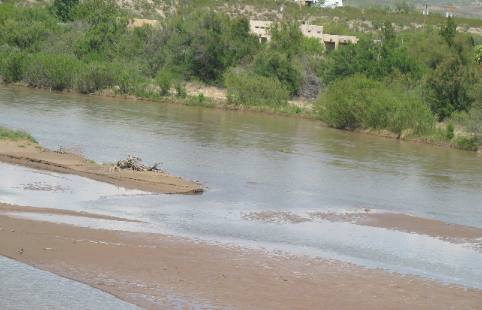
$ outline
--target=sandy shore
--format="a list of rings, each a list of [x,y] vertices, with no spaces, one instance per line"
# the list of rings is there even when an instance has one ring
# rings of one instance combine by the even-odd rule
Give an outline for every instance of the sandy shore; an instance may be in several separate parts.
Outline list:
[[[12,141],[2,140],[0,143],[0,161],[8,163],[21,165],[32,168],[39,169],[61,173],[73,174],[131,189],[136,189],[153,192],[172,194],[188,194],[201,193],[203,189],[200,184],[177,177],[161,172],[122,170],[113,169],[113,166],[101,165],[86,159],[80,155],[69,153],[60,153],[43,148],[37,144],[26,141]]]
[[[150,309],[168,309],[173,307],[172,300],[181,300],[191,305],[209,305],[216,309],[231,307],[242,309],[479,309],[482,302],[482,291],[444,285],[415,277],[402,276],[378,270],[369,270],[344,263],[300,257],[278,256],[259,251],[209,244],[165,235],[98,230],[8,217],[0,213],[0,254],[87,284],[105,291],[131,303]],[[2,206],[10,210],[15,206]]]
[[[475,227],[453,224],[431,219],[423,218],[406,214],[382,212],[366,209],[365,211],[340,213],[330,212],[310,212],[303,214],[296,214],[288,212],[266,211],[249,213],[244,215],[244,219],[251,220],[269,222],[284,222],[293,224],[321,220],[325,220],[333,222],[347,222],[359,225],[363,225],[425,235],[450,241],[450,242],[463,243],[470,242],[482,249],[482,229]]]

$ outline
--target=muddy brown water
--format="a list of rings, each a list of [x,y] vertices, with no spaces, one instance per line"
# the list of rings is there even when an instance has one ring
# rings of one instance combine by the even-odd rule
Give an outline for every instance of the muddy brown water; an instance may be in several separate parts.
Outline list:
[[[446,282],[482,288],[482,253],[468,244],[456,244],[428,236],[344,223],[317,222],[279,223],[246,220],[245,214],[267,210],[304,214],[311,212],[342,212],[369,209],[403,213],[482,228],[482,156],[478,154],[352,133],[325,128],[315,121],[246,112],[226,111],[176,105],[52,93],[34,90],[2,87],[0,91],[0,125],[28,130],[42,144],[50,148],[62,147],[81,152],[88,157],[101,162],[112,162],[131,154],[142,157],[147,163],[161,162],[163,167],[173,174],[200,181],[208,188],[201,196],[152,195],[133,191],[126,191],[71,176],[51,174],[46,175],[29,169],[0,164],[0,201],[42,207],[71,209],[141,220],[147,224],[124,227],[122,223],[96,224],[133,230],[155,231],[215,241],[343,260],[366,266],[427,277]],[[50,220],[83,224],[82,219],[54,217]],[[41,191],[45,188],[69,189],[61,191]],[[43,219],[47,216],[31,215]]]

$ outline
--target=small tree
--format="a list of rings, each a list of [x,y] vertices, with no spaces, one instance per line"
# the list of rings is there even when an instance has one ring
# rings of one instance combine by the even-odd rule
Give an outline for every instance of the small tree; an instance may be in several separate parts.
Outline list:
[[[52,13],[58,17],[61,21],[65,22],[72,21],[73,19],[74,11],[75,7],[79,4],[79,0],[54,0],[54,2],[51,8]]]
[[[449,46],[453,46],[454,43],[454,39],[456,35],[456,24],[452,17],[448,17],[445,25],[442,26],[440,30],[440,34],[445,40]]]
[[[429,104],[433,113],[437,115],[440,121],[446,118],[456,111],[468,111],[474,99],[471,94],[471,90],[475,82],[474,78],[469,70],[461,63],[460,59],[453,57],[446,60],[433,71],[428,78],[425,84],[425,99]]]

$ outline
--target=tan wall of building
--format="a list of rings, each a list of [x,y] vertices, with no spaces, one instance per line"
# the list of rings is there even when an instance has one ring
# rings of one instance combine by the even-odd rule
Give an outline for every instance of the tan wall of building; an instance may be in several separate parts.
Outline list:
[[[333,44],[337,49],[340,44],[356,44],[358,41],[358,37],[353,36],[326,34],[323,33],[323,26],[304,24],[300,25],[301,33],[306,37],[314,38],[318,39],[326,44]],[[268,21],[254,20],[250,20],[250,31],[261,39],[269,41],[271,40],[270,28],[271,28],[274,22]]]

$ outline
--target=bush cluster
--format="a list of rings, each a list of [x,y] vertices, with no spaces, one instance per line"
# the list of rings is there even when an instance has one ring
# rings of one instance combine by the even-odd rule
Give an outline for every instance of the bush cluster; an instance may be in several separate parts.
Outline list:
[[[259,105],[263,105],[276,107],[285,106],[289,97],[289,92],[279,80],[247,72],[241,72],[234,70],[227,72],[225,78],[225,82],[228,92],[228,101],[233,104],[254,106]]]
[[[427,133],[434,127],[434,118],[429,109],[423,102],[414,95],[405,92],[400,90],[389,90],[383,83],[368,78],[362,75],[355,75],[337,81],[332,84],[324,96],[320,100],[318,108],[321,117],[330,125],[337,128],[351,129],[362,128],[386,129],[400,135],[407,130],[419,135]]]

